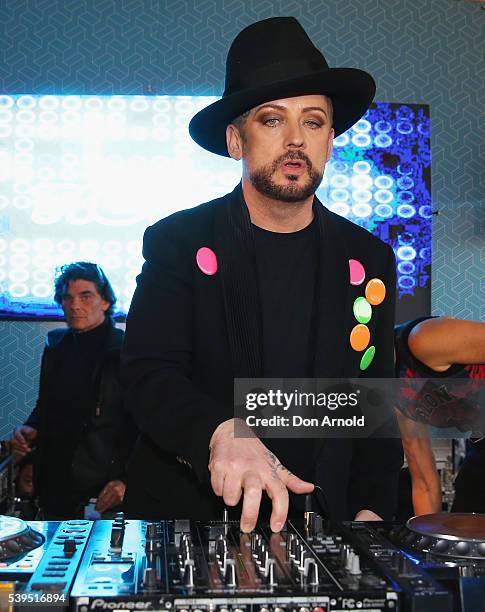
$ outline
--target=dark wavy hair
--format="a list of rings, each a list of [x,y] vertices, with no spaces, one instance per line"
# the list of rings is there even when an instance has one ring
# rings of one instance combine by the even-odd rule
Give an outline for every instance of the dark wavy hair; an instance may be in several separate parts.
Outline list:
[[[61,266],[55,280],[55,288],[54,299],[57,304],[61,305],[63,300],[63,291],[70,281],[83,280],[93,282],[96,288],[103,299],[109,302],[110,306],[106,313],[107,316],[111,316],[114,311],[114,306],[117,300],[112,287],[107,277],[99,265],[89,262],[76,262]]]

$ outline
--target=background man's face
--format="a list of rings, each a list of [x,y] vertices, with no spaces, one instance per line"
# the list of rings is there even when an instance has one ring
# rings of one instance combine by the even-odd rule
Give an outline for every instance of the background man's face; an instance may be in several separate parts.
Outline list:
[[[277,100],[260,105],[249,112],[240,134],[240,144],[243,162],[243,177],[250,181],[259,192],[268,197],[287,202],[296,202],[304,200],[314,194],[321,181],[325,166],[331,155],[334,131],[331,126],[331,105],[324,95],[307,95]]]
[[[62,306],[68,326],[72,329],[79,332],[84,332],[93,329],[105,321],[105,314],[110,306],[109,302],[103,299],[93,282],[81,279],[73,281],[69,281],[68,285],[64,288],[62,296]]]

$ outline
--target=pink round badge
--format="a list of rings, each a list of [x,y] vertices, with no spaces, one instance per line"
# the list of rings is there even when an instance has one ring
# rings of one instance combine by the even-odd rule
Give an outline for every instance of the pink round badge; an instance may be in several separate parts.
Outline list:
[[[365,278],[365,270],[362,264],[358,261],[354,259],[349,259],[350,277],[350,283],[353,285],[361,285]]]
[[[214,252],[210,248],[206,247],[202,247],[198,249],[196,256],[196,261],[199,268],[204,274],[209,275],[214,275],[217,271],[218,267],[217,258]]]

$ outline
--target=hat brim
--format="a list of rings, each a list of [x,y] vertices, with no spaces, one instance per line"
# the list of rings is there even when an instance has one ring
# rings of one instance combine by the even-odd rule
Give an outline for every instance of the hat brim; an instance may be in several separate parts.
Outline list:
[[[258,105],[269,101],[298,96],[315,94],[326,95],[332,99],[333,109],[333,126],[337,137],[357,122],[366,112],[374,98],[376,86],[371,75],[362,70],[350,68],[332,68],[320,72],[270,84],[260,87],[249,89],[226,96],[198,112],[190,121],[189,132],[194,141],[206,150],[222,156],[229,156],[226,144],[226,127],[235,118]]]

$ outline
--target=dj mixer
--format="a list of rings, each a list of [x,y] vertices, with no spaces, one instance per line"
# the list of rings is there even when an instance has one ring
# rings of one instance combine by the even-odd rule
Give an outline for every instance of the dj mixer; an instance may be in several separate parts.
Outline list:
[[[288,522],[281,533],[272,533],[266,525],[260,525],[251,533],[241,533],[237,522],[226,520],[206,522],[179,520],[151,521],[129,520],[120,513],[111,521],[24,522],[14,517],[0,517],[0,610],[30,610],[34,607],[85,612],[93,610],[139,610],[181,612],[333,612],[353,610],[372,612],[476,612],[481,609],[485,593],[485,544],[478,537],[485,537],[485,516],[440,514],[411,519],[407,526],[381,522],[331,523],[312,513],[307,513],[301,523]]]

